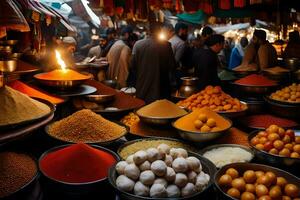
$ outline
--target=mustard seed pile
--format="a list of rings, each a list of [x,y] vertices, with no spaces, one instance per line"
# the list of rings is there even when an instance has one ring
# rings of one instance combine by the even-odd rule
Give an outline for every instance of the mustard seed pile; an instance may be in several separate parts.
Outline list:
[[[49,126],[48,130],[48,134],[60,140],[77,143],[88,143],[105,142],[113,140],[118,138],[122,136],[126,133],[126,128],[105,119],[101,116],[95,113],[88,109],[83,109],[59,121],[55,122]]]

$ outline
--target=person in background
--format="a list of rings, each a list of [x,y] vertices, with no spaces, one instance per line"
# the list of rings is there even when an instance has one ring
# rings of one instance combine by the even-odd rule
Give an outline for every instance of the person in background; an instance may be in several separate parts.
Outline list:
[[[257,55],[257,63],[259,70],[262,70],[267,68],[276,66],[277,64],[277,54],[276,50],[266,39],[266,32],[262,30],[255,30],[254,32],[253,41],[255,45],[256,43],[259,47]]]
[[[109,79],[115,79],[121,88],[125,87],[127,86],[126,82],[128,77],[129,71],[129,67],[131,59],[131,50],[128,44],[130,36],[132,33],[132,29],[128,27],[124,27],[121,31],[121,38],[123,39],[118,40],[113,44],[108,53],[106,57],[109,64],[109,67],[107,71],[106,77]]]
[[[289,41],[287,45],[283,54],[283,57],[286,58],[300,58],[300,39],[299,32],[297,31],[293,31],[289,33]]]
[[[246,37],[242,37],[239,42],[235,46],[232,50],[230,57],[228,69],[233,69],[238,66],[242,63],[242,60],[244,56],[245,50],[248,44],[248,39]]]
[[[113,28],[109,28],[106,30],[107,40],[107,44],[103,51],[102,52],[100,57],[106,57],[106,56],[110,49],[116,41],[117,39],[117,33],[115,29]]]
[[[193,56],[193,64],[195,68],[194,76],[199,78],[198,85],[199,89],[203,89],[204,88],[208,85],[218,85],[220,84],[220,80],[218,76],[218,69],[219,63],[218,58],[218,54],[224,47],[224,36],[217,34],[215,34],[206,39],[205,46],[206,44],[207,48],[201,48],[196,50]]]
[[[136,97],[143,99],[146,103],[150,103],[156,100],[170,97],[171,93],[171,85],[170,74],[175,68],[175,61],[171,45],[168,41],[163,40],[159,40],[159,34],[161,30],[161,24],[157,22],[151,22],[150,25],[150,32],[149,37],[138,41],[135,44],[132,51],[132,59],[130,75],[128,80],[128,84],[136,88]]]
[[[197,46],[200,48],[204,48],[206,47],[205,43],[208,38],[212,35],[214,34],[214,32],[212,28],[208,26],[207,26],[203,27],[203,28],[201,32],[200,40],[200,44]]]
[[[103,35],[100,35],[99,40],[99,44],[96,46],[91,48],[88,53],[88,57],[91,58],[95,56],[96,56],[96,59],[99,59],[103,50],[104,50],[107,44],[107,36],[105,34],[101,34]]]

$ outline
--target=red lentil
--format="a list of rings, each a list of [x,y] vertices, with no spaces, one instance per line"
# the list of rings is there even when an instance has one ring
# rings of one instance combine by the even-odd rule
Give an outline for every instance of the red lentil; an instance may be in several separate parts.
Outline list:
[[[252,86],[272,86],[276,85],[276,82],[265,77],[261,75],[254,74],[250,74],[252,75],[249,75],[234,82],[237,84]]]
[[[112,165],[116,163],[116,159],[112,155],[105,151],[94,148],[88,145],[83,143],[78,143],[50,153],[45,156],[40,162],[40,166],[42,171],[48,176],[56,180],[57,180],[69,183],[85,183],[100,180],[107,177],[108,170]]]
[[[262,114],[258,115],[254,115],[246,117],[245,117],[241,120],[243,124],[248,125],[246,126],[253,127],[268,128],[270,125],[275,124],[281,127],[287,128],[288,127],[294,127],[298,125],[298,123],[292,120],[281,118],[272,115],[266,114]]]

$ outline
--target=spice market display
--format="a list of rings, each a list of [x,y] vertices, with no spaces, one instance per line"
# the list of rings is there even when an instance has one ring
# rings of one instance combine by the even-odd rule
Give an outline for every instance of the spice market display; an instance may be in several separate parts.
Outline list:
[[[277,1],[271,0],[75,0],[1,0],[0,5],[0,200],[93,200],[97,199],[114,200],[176,200],[300,200],[300,3],[294,0]]]

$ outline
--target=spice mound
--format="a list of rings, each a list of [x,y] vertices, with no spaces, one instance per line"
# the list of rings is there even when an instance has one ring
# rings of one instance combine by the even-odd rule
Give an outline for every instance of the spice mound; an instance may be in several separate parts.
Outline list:
[[[268,72],[272,74],[276,74],[274,75],[278,74],[287,73],[291,70],[288,70],[288,69],[277,66],[275,67],[269,68],[262,70]]]
[[[40,118],[49,114],[51,110],[50,110],[49,106],[48,106],[25,95],[7,86],[0,88],[0,126],[17,124],[23,122]]]
[[[155,147],[149,148],[145,150],[141,150],[131,155],[124,161],[118,162],[115,169],[118,175],[116,181],[116,185],[119,190],[132,193],[138,196],[147,197],[152,197],[153,199],[162,198],[171,198],[192,196],[196,193],[202,192],[208,186],[211,176],[206,173],[204,168],[202,168],[201,161],[196,156],[190,156],[186,150],[182,148],[172,148],[166,144],[162,143]]]
[[[59,181],[70,183],[86,183],[103,179],[107,177],[108,170],[112,165],[116,163],[116,158],[107,152],[90,146],[82,143],[71,145],[62,149],[57,150],[46,155],[41,159],[40,164],[41,169],[43,173],[49,177]]]
[[[233,98],[229,95],[223,92],[220,86],[207,86],[205,89],[197,93],[192,95],[186,99],[178,102],[177,105],[184,107],[190,110],[194,110],[198,108],[202,108],[205,107],[209,108],[214,111],[219,112],[236,112],[245,110],[247,107],[246,105],[241,103],[238,99],[234,98]]]
[[[125,125],[130,127],[135,124],[139,122],[140,120],[138,116],[134,113],[130,112],[132,113],[130,113],[122,118],[121,121],[121,123],[125,124]]]
[[[278,155],[284,157],[299,158],[300,160],[300,136],[295,136],[295,132],[291,129],[285,130],[283,128],[276,125],[271,125],[264,131],[260,131],[256,136],[251,139],[251,145],[260,150],[265,151],[271,154]]]
[[[300,84],[293,83],[293,84],[280,90],[278,90],[270,95],[270,99],[271,98],[275,100],[287,102],[296,103],[300,103]]]
[[[210,160],[211,161],[219,168],[220,168],[228,164],[239,162],[248,162],[252,160],[253,156],[253,155],[244,149],[243,148],[235,147],[218,147],[220,148],[215,148],[204,153],[203,156]]]
[[[188,113],[183,109],[179,107],[175,104],[165,99],[162,100],[158,100],[143,107],[137,111],[137,114],[144,117],[148,117],[165,118],[175,118],[180,117]]]
[[[37,172],[37,167],[34,160],[29,156],[24,154],[20,154],[12,152],[2,152],[4,153],[0,153],[0,198],[10,195],[22,188],[24,186],[31,181],[36,174]]]
[[[59,121],[55,122],[49,126],[48,130],[48,134],[60,140],[77,143],[81,142],[86,143],[108,142],[121,137],[127,132],[126,128],[103,118],[103,117],[87,109],[83,109]]]
[[[178,129],[186,131],[202,133],[200,132],[213,132],[225,130],[229,128],[230,128],[231,124],[230,122],[222,117],[216,113],[207,108],[203,108],[201,109],[197,109],[195,110],[191,113],[187,115],[182,117],[175,121],[174,126]]]
[[[253,86],[275,86],[276,84],[276,82],[265,77],[261,75],[253,74],[252,74],[233,82],[240,85]]]
[[[43,73],[35,75],[35,76],[37,79],[46,80],[55,80],[59,81],[70,80],[68,81],[77,80],[86,80],[90,78],[90,76],[84,75],[80,73],[73,70],[68,69],[64,70],[61,70],[57,69],[46,73]]]

